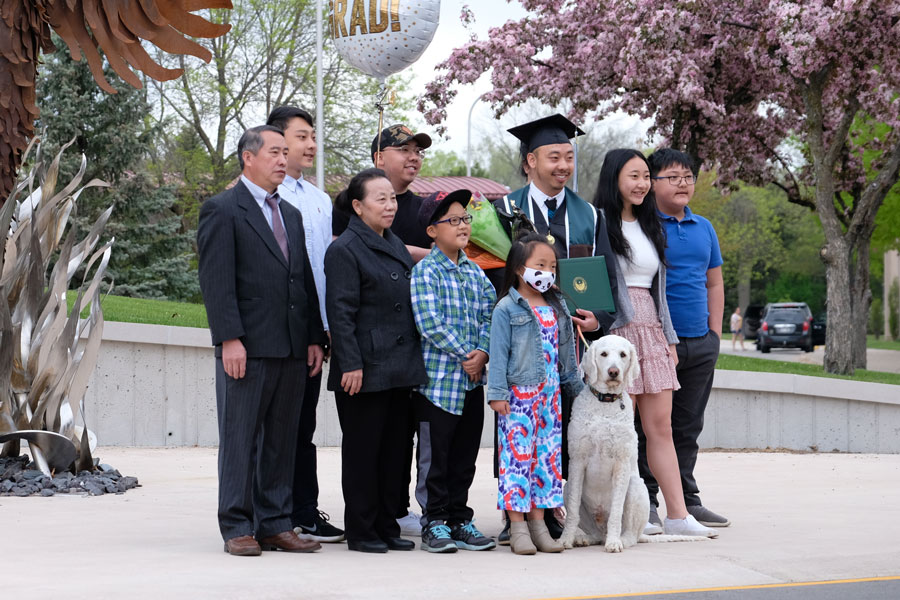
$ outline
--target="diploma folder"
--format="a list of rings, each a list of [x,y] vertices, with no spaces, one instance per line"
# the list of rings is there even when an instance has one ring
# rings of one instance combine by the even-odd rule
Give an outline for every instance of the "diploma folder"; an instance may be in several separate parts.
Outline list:
[[[605,257],[600,255],[590,257],[563,259],[558,261],[559,280],[558,284],[571,315],[575,315],[576,308],[586,309],[592,312],[602,311],[615,312],[615,304],[612,294]]]

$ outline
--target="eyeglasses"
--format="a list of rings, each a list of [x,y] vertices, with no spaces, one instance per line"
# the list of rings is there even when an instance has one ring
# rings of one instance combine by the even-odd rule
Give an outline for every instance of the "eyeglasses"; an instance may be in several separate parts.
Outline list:
[[[421,148],[413,149],[407,146],[396,147],[394,146],[389,146],[383,149],[386,150],[394,150],[399,152],[407,157],[414,154],[423,160],[426,154],[426,150]]]
[[[657,180],[662,180],[664,179],[668,181],[668,183],[674,186],[679,186],[683,182],[689,185],[693,185],[697,182],[697,177],[693,175],[683,176],[672,175],[670,176],[660,176],[652,177],[652,179]]]
[[[473,215],[468,214],[464,216],[454,216],[441,220],[431,223],[435,225],[442,223],[448,223],[452,226],[458,226],[462,223],[469,224],[473,221]]]

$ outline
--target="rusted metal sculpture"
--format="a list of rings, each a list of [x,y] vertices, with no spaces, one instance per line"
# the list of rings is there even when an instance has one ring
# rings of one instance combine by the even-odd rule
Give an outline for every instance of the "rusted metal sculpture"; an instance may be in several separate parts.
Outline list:
[[[137,88],[143,87],[133,68],[156,80],[165,81],[182,76],[182,69],[166,69],[151,59],[141,44],[146,41],[169,53],[196,56],[208,62],[213,58],[208,50],[186,37],[213,38],[223,35],[230,30],[230,25],[212,23],[190,11],[233,7],[229,0],[0,0],[0,199],[6,199],[13,188],[18,168],[29,139],[34,136],[34,122],[39,113],[36,103],[36,73],[40,52],[49,52],[55,49],[51,41],[51,30],[64,40],[73,58],[79,61],[83,54],[98,85],[111,94],[116,92],[103,75],[103,62],[98,50],[102,50],[109,64],[122,79]]]

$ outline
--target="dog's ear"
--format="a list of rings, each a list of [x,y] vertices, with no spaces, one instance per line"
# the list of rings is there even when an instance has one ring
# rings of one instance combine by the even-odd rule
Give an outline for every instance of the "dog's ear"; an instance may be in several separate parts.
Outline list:
[[[635,347],[629,341],[628,346],[628,366],[625,373],[624,379],[626,386],[630,386],[640,375],[640,366]]]
[[[597,363],[598,350],[592,345],[586,349],[582,360],[581,367],[586,379],[589,384],[596,386],[597,382],[597,374],[598,370]]]

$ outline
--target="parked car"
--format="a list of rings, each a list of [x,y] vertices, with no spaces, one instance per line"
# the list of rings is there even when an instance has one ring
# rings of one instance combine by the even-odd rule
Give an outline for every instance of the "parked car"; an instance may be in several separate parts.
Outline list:
[[[807,304],[801,302],[767,303],[762,316],[761,323],[757,335],[757,348],[763,353],[768,353],[772,347],[787,347],[800,348],[807,352],[812,352],[814,348],[812,337],[812,325],[813,317]]]
[[[827,317],[827,312],[820,312],[813,320],[811,325],[812,329],[812,341],[813,345],[824,345],[826,337]]]
[[[757,333],[760,326],[762,313],[764,308],[763,305],[752,304],[748,305],[744,313],[742,330],[743,330],[744,339],[748,340],[757,338]]]

